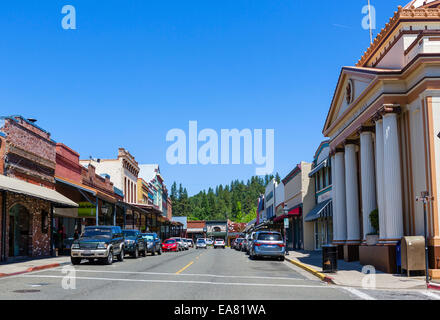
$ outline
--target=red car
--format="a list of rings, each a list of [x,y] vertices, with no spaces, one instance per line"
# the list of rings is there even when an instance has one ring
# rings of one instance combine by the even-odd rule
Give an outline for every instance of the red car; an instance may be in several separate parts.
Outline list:
[[[172,251],[177,252],[178,250],[178,241],[177,243],[176,239],[166,239],[162,244],[162,250],[163,252]]]

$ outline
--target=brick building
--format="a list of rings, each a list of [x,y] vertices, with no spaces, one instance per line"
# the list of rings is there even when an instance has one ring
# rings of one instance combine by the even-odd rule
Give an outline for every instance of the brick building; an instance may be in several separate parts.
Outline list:
[[[49,256],[53,250],[52,219],[55,207],[74,207],[78,205],[55,191],[55,181],[54,177],[56,162],[56,144],[51,138],[49,133],[36,125],[34,120],[28,120],[20,116],[0,117],[0,166],[1,170],[0,180],[1,200],[0,221],[0,257],[2,261],[21,256]]]

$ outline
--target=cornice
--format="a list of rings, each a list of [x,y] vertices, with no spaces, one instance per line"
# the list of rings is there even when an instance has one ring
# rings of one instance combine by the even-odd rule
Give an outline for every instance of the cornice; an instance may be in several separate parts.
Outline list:
[[[434,19],[436,20],[440,19],[440,8],[415,8],[403,9],[402,6],[399,6],[393,17],[391,17],[389,21],[381,31],[376,37],[374,41],[369,48],[365,51],[363,55],[356,65],[357,66],[366,66],[369,61],[372,57],[388,38],[398,24],[402,21],[408,20],[413,21],[419,21],[430,20]]]

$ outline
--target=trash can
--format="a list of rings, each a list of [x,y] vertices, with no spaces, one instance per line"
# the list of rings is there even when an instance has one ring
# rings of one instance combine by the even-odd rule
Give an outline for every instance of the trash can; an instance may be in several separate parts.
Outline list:
[[[337,271],[337,246],[331,245],[323,245],[322,248],[322,271],[325,273],[333,273]]]

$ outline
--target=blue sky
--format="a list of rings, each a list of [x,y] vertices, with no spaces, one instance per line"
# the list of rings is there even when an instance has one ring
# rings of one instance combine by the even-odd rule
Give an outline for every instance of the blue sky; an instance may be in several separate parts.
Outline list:
[[[188,131],[188,120],[197,120],[199,128],[225,129],[246,128],[275,129],[275,169],[283,178],[300,160],[311,161],[315,151],[323,137],[322,130],[341,67],[355,64],[369,45],[369,33],[360,26],[364,16],[361,11],[367,0],[316,1],[234,0],[126,0],[64,0],[30,1],[0,1],[0,109],[2,115],[17,114],[38,119],[38,125],[51,132],[54,140],[64,143],[80,153],[82,157],[110,158],[116,156],[118,147],[125,147],[142,163],[158,163],[169,187],[175,181],[183,183],[191,195],[207,187],[228,183],[234,179],[246,180],[255,173],[255,166],[243,165],[200,165],[172,166],[166,163],[166,149],[171,145],[164,140],[169,129],[178,128]],[[403,2],[399,0],[371,0],[377,12],[377,33]],[[68,3],[76,8],[77,30],[61,29],[61,8]]]

